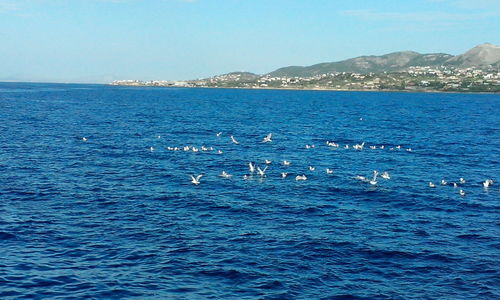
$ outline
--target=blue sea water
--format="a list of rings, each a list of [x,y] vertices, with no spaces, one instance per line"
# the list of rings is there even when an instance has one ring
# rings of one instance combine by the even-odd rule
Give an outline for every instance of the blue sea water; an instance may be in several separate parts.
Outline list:
[[[0,299],[98,299],[107,298],[170,299],[320,299],[500,299],[500,163],[500,96],[491,94],[450,94],[147,88],[55,84],[0,83]],[[265,159],[273,161],[262,180],[257,174],[244,181],[250,160],[263,168]],[[379,178],[376,186],[355,179],[357,175],[371,177],[373,170],[390,172],[391,180]],[[214,151],[171,151],[166,148],[186,146],[213,147]],[[199,185],[191,184],[190,174],[204,174]],[[440,186],[439,181],[457,182],[463,176],[466,184]],[[273,143],[260,143],[266,134],[273,133]],[[490,177],[495,183],[485,190],[481,183]],[[337,150],[324,144],[327,140],[341,144]],[[354,150],[351,145],[366,142],[364,150]],[[223,170],[233,175],[230,180],[218,176]],[[295,175],[307,175],[308,181],[295,181]],[[233,135],[241,143],[235,146],[228,136]],[[287,168],[279,163],[286,159],[293,164]],[[291,174],[283,179],[279,174],[285,171]],[[334,174],[326,174],[325,168],[334,169]],[[428,188],[429,180],[438,187]],[[460,197],[459,188],[467,193]]]

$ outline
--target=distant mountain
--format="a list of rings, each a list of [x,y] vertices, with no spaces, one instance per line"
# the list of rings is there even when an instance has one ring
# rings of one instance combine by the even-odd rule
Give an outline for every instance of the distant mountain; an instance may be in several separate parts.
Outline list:
[[[446,64],[453,65],[457,65],[463,67],[470,67],[474,66],[483,67],[490,65],[499,65],[500,61],[500,47],[489,43],[485,43],[477,46],[471,49],[465,53],[454,57],[446,61]]]
[[[481,44],[461,55],[455,56],[448,54],[441,53],[423,54],[411,51],[396,52],[380,56],[362,56],[337,62],[332,62],[316,64],[311,66],[292,66],[281,68],[269,73],[270,76],[306,77],[328,73],[340,72],[373,73],[391,72],[402,71],[412,66],[432,66],[447,65],[459,67],[472,67],[470,66],[485,67],[490,65],[497,66],[500,64],[500,47],[490,44]]]
[[[260,75],[254,73],[248,72],[234,72],[230,73],[224,74],[224,76],[238,77],[241,79],[239,80],[248,81],[259,79]]]

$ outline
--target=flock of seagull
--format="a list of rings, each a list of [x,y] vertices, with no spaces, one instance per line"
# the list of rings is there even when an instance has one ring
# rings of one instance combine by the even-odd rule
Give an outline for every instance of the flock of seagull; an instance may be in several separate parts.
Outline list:
[[[222,150],[204,146],[196,147],[197,146],[185,145],[187,146],[175,147],[169,146],[165,148],[170,151],[199,152],[210,152],[214,151],[218,154],[224,154]],[[265,167],[261,168],[252,162],[248,162],[248,168],[249,174],[243,175],[243,180],[251,179],[255,172],[261,178],[266,177],[266,171],[272,162],[269,160],[264,160]],[[390,175],[387,171],[381,172],[374,170],[371,178],[358,175],[353,178],[357,180],[372,185],[378,185],[378,176],[385,180],[391,179]],[[326,145],[332,148],[339,148],[359,150],[363,150],[365,146],[365,142],[359,144],[351,145],[345,144],[342,148],[340,144],[330,141],[326,141]],[[460,178],[457,182],[448,182],[443,178],[440,183],[441,186],[452,186],[456,188],[465,184],[466,182],[464,178]],[[190,175],[192,185],[199,185],[204,174]],[[399,145],[387,148],[391,151],[403,149],[408,152],[413,152],[412,148],[403,148]],[[309,179],[305,174],[295,175],[295,181],[305,181]],[[482,184],[486,190],[494,183],[492,179],[486,179]],[[262,139],[262,143],[269,143],[273,141],[271,132]],[[223,170],[219,176],[225,179],[229,179],[234,176]],[[373,145],[368,147],[372,150],[381,149],[386,149],[385,145],[378,146]],[[230,135],[229,137],[232,143],[236,145],[240,144],[234,136]],[[291,161],[284,160],[280,163],[285,167],[291,166]],[[436,188],[437,184],[428,181],[428,188]],[[333,169],[327,168],[325,170],[326,174],[330,175],[334,173]],[[304,149],[311,149],[317,147],[313,144],[307,144]],[[290,174],[287,172],[281,172],[281,177],[286,178]],[[459,189],[458,195],[465,196],[465,190]],[[308,171],[313,172],[317,169],[313,166],[309,166]],[[152,145],[148,150],[152,152],[157,150]],[[218,138],[222,136],[222,131],[215,134]],[[82,136],[82,142],[87,142],[88,138]],[[161,139],[160,134],[156,138]]]

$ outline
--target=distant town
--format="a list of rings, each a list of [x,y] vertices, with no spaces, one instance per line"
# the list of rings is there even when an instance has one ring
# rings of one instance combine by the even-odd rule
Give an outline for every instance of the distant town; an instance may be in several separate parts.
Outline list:
[[[113,85],[141,86],[177,87],[224,88],[271,89],[305,89],[328,90],[356,90],[379,91],[435,91],[458,92],[489,92],[496,93],[500,92],[500,70],[485,70],[473,67],[461,69],[447,66],[435,67],[416,67],[409,67],[407,71],[375,73],[369,73],[337,72],[305,77],[293,76],[295,77],[265,75],[261,76],[244,72],[237,72],[204,79],[181,81],[167,81],[157,80],[151,81],[129,80],[118,80],[111,83]]]
[[[321,63],[309,66],[292,66],[280,68],[267,74],[261,75],[248,72],[235,72],[203,79],[180,81],[171,81],[155,80],[151,81],[129,80],[118,80],[111,83],[113,85],[142,86],[218,88],[277,89],[353,90],[372,91],[422,91],[465,92],[483,92],[496,93],[500,92],[500,47],[489,43],[485,43],[475,47],[464,53],[455,56],[443,53],[436,53],[422,54],[412,51],[405,51],[395,52],[379,56],[362,56],[336,62]]]

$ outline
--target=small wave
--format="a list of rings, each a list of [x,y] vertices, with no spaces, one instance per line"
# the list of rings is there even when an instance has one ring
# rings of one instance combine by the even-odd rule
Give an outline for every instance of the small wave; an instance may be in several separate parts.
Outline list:
[[[15,239],[16,237],[16,235],[5,232],[0,232],[0,240],[4,240]]]

